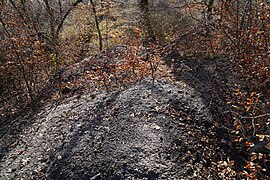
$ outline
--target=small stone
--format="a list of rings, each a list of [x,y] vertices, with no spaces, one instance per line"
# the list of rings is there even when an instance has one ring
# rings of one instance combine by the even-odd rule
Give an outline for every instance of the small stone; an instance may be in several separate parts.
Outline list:
[[[59,154],[57,157],[58,160],[61,160],[62,158],[61,154],[60,156]]]
[[[160,126],[156,125],[154,125],[153,128],[157,130],[161,129],[160,128]]]

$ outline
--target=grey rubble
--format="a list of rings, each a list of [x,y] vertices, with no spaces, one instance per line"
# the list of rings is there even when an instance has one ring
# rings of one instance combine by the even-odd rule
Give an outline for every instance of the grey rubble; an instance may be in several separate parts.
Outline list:
[[[124,90],[112,93],[101,93],[93,95],[85,95],[78,98],[74,97],[67,99],[56,107],[49,107],[34,116],[34,123],[23,131],[19,138],[15,147],[5,155],[0,164],[0,179],[129,179],[169,179],[214,178],[215,168],[210,162],[217,157],[213,144],[215,140],[208,137],[214,137],[214,130],[212,124],[212,118],[200,97],[196,95],[192,88],[184,83],[173,84],[167,81],[159,80],[153,86],[149,78]]]

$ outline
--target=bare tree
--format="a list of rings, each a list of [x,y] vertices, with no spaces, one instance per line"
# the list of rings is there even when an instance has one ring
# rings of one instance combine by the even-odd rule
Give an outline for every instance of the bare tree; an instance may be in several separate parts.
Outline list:
[[[44,4],[45,4],[46,12],[48,13],[49,17],[50,37],[50,41],[52,45],[52,49],[56,50],[55,51],[54,54],[55,52],[54,59],[55,57],[55,62],[58,63],[60,56],[58,47],[59,43],[59,36],[60,32],[63,27],[65,21],[68,16],[71,12],[82,0],[77,0],[71,4],[71,5],[65,12],[63,11],[61,1],[58,1],[59,11],[57,14],[53,9],[52,5],[49,0],[43,0]]]

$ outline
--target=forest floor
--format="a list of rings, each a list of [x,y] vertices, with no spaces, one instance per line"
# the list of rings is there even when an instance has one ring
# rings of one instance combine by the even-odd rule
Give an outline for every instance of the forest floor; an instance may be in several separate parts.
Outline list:
[[[223,71],[219,68],[226,68],[222,62],[215,59],[209,60],[187,59],[172,51],[164,55],[164,62],[171,70],[175,78],[174,82],[156,78],[153,85],[151,78],[147,78],[123,89],[113,92],[95,92],[88,94],[77,95],[63,100],[59,103],[44,107],[35,114],[24,117],[18,117],[10,124],[2,128],[0,143],[1,150],[0,169],[0,179],[133,179],[216,179],[226,177],[234,178],[235,172],[230,167],[230,158],[234,156],[227,129],[221,124],[223,112],[227,108],[226,101],[220,93],[227,84],[229,79],[234,80],[228,70]],[[20,126],[20,131],[16,130]]]

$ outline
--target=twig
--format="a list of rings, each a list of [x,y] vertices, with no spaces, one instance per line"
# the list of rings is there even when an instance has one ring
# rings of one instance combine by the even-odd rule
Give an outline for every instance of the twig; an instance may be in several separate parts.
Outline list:
[[[256,133],[256,129],[255,124],[254,120],[255,121],[254,117],[252,120],[253,134],[254,136]]]
[[[269,113],[265,113],[267,114],[264,114],[256,116],[240,116],[240,118],[245,119],[255,119],[267,116],[270,116],[270,114]]]

